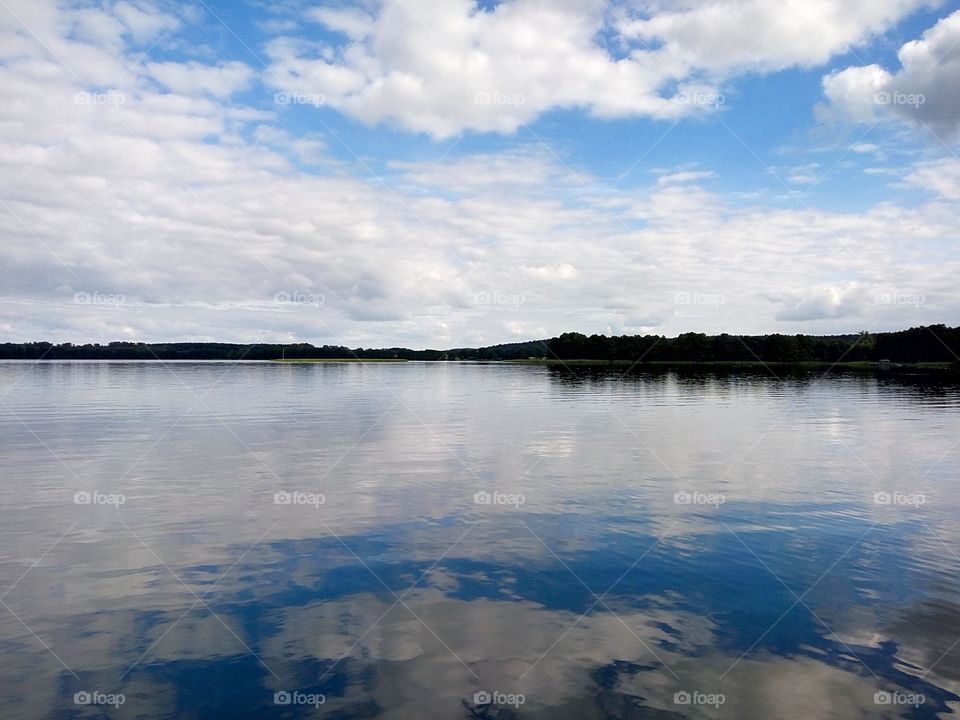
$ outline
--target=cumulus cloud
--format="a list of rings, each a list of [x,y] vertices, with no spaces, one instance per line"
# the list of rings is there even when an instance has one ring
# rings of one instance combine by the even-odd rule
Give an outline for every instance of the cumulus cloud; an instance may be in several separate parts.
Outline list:
[[[657,55],[675,60],[684,67],[717,73],[746,68],[764,71],[778,70],[794,66],[816,66],[858,45],[871,36],[882,32],[907,14],[926,3],[913,0],[811,0],[770,3],[763,0],[668,1],[660,0],[644,4],[649,17],[625,22],[621,27],[625,36],[664,43]]]
[[[956,131],[960,122],[960,10],[941,20],[923,34],[921,38],[904,44],[898,54],[900,69],[890,71],[876,64],[850,67],[827,76],[823,81],[824,92],[834,110],[859,122],[873,122],[879,119],[892,118],[928,125],[937,132],[949,133]]]
[[[639,116],[668,119],[719,111],[727,101],[721,89],[725,81],[742,72],[769,72],[795,66],[818,65],[887,29],[911,11],[924,4],[924,0],[812,0],[774,4],[760,0],[732,0],[637,3],[591,2],[587,0],[509,0],[483,12],[470,0],[386,2],[382,0],[358,9],[315,9],[309,15],[340,40],[321,43],[290,35],[270,43],[268,80],[280,91],[322,93],[332,106],[367,123],[393,122],[403,128],[445,138],[468,129],[509,133],[554,108],[582,108],[602,118]]]

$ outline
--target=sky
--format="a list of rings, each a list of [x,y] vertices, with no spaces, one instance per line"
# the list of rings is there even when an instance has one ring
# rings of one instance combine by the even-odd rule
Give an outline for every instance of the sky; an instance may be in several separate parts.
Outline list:
[[[351,2],[291,0],[0,0],[0,341],[107,342],[115,340],[269,342],[448,348],[545,338],[569,331],[612,334],[877,332],[933,323],[957,324],[960,309],[960,2],[905,0],[366,0]]]

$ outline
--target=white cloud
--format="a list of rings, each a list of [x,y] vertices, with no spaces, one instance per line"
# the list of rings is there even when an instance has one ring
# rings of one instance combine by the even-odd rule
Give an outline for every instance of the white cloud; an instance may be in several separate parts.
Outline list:
[[[478,11],[471,0],[411,0],[393,4],[385,1],[369,4],[373,12],[326,8],[314,10],[310,17],[343,37],[341,44],[312,43],[289,37],[275,40],[267,47],[271,65],[267,78],[278,90],[323,94],[332,106],[371,125],[387,121],[443,139],[468,129],[509,133],[554,108],[583,108],[600,117],[640,116],[667,119],[718,111],[727,103],[720,87],[735,74],[821,64],[891,26],[925,0],[808,0],[774,4],[760,0],[729,0],[631,4],[577,0],[507,0],[490,12]]]
[[[234,61],[216,66],[205,65],[194,61],[185,63],[175,62],[149,63],[147,67],[147,73],[165,87],[171,91],[188,95],[209,94],[219,98],[225,98],[248,87],[253,77],[253,70],[243,63]]]
[[[563,281],[575,279],[579,273],[576,267],[568,263],[560,263],[555,265],[537,266],[528,266],[523,268],[524,272],[538,279],[552,281]]]
[[[781,301],[785,306],[777,315],[777,319],[791,321],[803,321],[846,318],[859,312],[868,297],[862,288],[855,284],[851,284],[844,287],[822,287],[791,293]]]
[[[180,22],[179,18],[164,12],[151,2],[141,2],[120,1],[113,6],[113,12],[124,22],[133,38],[138,42],[142,42],[155,39],[159,34],[176,28]]]
[[[319,7],[310,9],[307,13],[307,17],[330,29],[340,32],[354,40],[362,38],[371,30],[376,21],[375,17],[360,8],[342,8]]]
[[[797,185],[812,185],[816,184],[823,179],[824,174],[819,163],[809,163],[807,164],[793,167],[786,170],[786,179],[789,183]],[[772,171],[775,176],[781,171],[774,169]]]
[[[658,56],[669,58],[683,67],[701,69],[708,72],[721,73],[736,69],[771,71],[796,66],[813,66],[822,64],[888,28],[910,12],[925,4],[922,0],[789,0],[775,4],[764,0],[736,0],[663,2],[644,3],[651,17],[624,23],[622,30],[626,36],[665,43]]]
[[[514,150],[494,154],[469,156],[435,164],[411,162],[392,161],[387,164],[391,170],[399,172],[408,183],[407,189],[430,188],[436,191],[463,193],[507,187],[529,193],[541,191],[555,195],[560,191],[579,188],[584,183],[584,176],[573,169],[562,167],[548,151]]]
[[[876,64],[848,68],[825,77],[823,83],[825,93],[833,109],[859,122],[872,122],[878,119],[893,118],[928,125],[937,132],[949,133],[955,131],[960,123],[960,10],[943,19],[923,34],[922,38],[904,44],[898,54],[901,68],[892,72]]]
[[[906,181],[911,185],[922,188],[948,200],[955,201],[960,201],[960,160],[951,157],[937,160],[918,163],[910,174],[906,176]]]
[[[825,77],[823,81],[824,92],[833,108],[856,121],[867,123],[876,121],[880,106],[878,100],[890,85],[891,74],[877,64],[867,66],[848,68]]]
[[[657,183],[661,186],[694,182],[710,178],[715,176],[714,171],[682,171],[680,172],[664,174],[659,177]]]

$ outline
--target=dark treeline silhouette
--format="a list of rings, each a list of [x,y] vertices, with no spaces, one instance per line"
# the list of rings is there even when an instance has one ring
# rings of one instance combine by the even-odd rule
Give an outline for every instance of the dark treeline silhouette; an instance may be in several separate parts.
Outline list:
[[[553,339],[475,348],[462,348],[446,350],[412,350],[404,348],[368,349],[326,345],[318,347],[308,344],[145,343],[114,342],[104,345],[53,344],[45,342],[0,344],[0,359],[99,360],[228,360],[320,359],[396,359],[438,361],[445,360],[512,360],[534,358],[566,360],[669,362],[743,362],[760,361],[772,363],[889,361],[903,364],[921,362],[956,363],[960,353],[960,329],[936,325],[895,332],[830,336],[786,335],[739,336],[724,334],[713,336],[697,333],[686,333],[674,338],[651,335],[613,337],[567,333]]]
[[[473,360],[494,360],[517,359],[543,355],[547,350],[543,341],[530,342],[477,348],[445,350],[413,350],[405,348],[368,349],[329,345],[315,346],[308,344],[246,344],[212,343],[147,343],[113,342],[106,344],[53,344],[46,342],[0,344],[0,359],[91,360],[219,360],[334,359],[393,359],[437,361],[454,359]]]
[[[687,333],[674,338],[651,336],[631,336],[609,337],[598,335],[586,336],[576,333],[568,333],[548,341],[550,355],[560,359],[643,360],[647,362],[734,362],[757,361],[781,363],[890,361],[900,363],[933,362],[956,362],[960,353],[960,328],[948,328],[942,324],[895,332],[832,336],[787,335],[737,336],[725,334],[713,336],[697,333]]]

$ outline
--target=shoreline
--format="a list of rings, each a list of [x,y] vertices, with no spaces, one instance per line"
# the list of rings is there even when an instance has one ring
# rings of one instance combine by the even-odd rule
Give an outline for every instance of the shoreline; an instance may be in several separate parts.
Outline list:
[[[587,359],[544,359],[509,360],[499,361],[508,364],[530,365],[554,367],[622,367],[653,368],[715,368],[734,369],[739,368],[760,369],[769,367],[807,369],[830,368],[897,373],[915,370],[954,373],[960,373],[960,367],[957,363],[941,362],[926,362],[915,364],[902,364],[894,363],[885,369],[879,362],[869,361],[831,362],[825,361],[792,361],[788,362],[755,360],[747,361],[672,361],[666,360],[648,361]]]
[[[291,358],[289,359],[274,359],[268,360],[268,362],[285,364],[335,363],[405,363],[409,360],[401,358]]]

